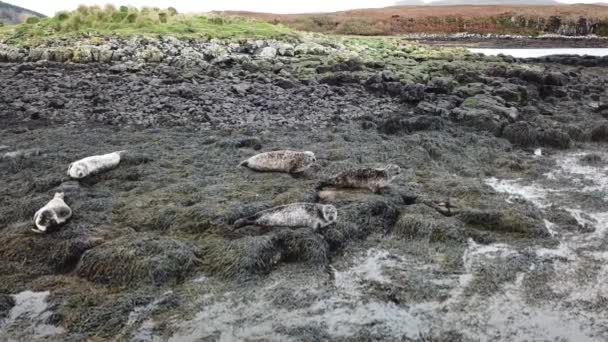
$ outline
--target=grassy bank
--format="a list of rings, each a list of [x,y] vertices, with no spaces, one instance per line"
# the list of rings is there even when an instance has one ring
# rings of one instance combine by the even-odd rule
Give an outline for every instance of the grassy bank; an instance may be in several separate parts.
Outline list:
[[[393,35],[417,33],[426,33],[447,34],[465,32],[483,34],[512,34],[535,35],[546,33],[557,33],[567,35],[576,35],[595,34],[608,37],[608,7],[588,4],[544,6],[517,6],[513,5],[495,6],[464,5],[456,6],[403,6],[374,9],[364,9],[322,14],[303,14],[283,15],[242,12],[226,12],[226,14],[237,15],[265,20],[272,23],[285,25],[296,30],[336,34],[357,35]]]
[[[96,6],[80,6],[77,10],[70,12],[59,12],[53,17],[42,19],[31,17],[24,24],[0,26],[0,36],[3,40],[10,39],[19,41],[40,39],[44,37],[81,36],[88,36],[112,34],[122,36],[145,35],[170,35],[180,38],[209,38],[232,39],[250,38],[271,39],[294,39],[298,36],[294,31],[285,27],[254,19],[233,16],[229,17],[206,15],[186,15],[180,14],[174,9],[144,8],[140,9],[124,6],[118,8],[108,5],[103,8]]]

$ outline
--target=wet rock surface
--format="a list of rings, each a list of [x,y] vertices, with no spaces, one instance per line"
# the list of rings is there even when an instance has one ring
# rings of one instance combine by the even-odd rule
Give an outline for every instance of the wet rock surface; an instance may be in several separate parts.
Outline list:
[[[385,51],[314,43],[208,44],[204,47],[169,41],[119,45],[110,59],[102,47],[75,62],[58,63],[66,54],[48,54],[48,46],[5,57],[0,69],[0,177],[0,338],[41,337],[59,341],[91,338],[164,341],[269,339],[274,340],[497,340],[547,338],[605,340],[605,278],[605,227],[600,220],[608,208],[605,195],[605,126],[603,112],[607,75],[605,68],[514,62],[412,46]],[[338,207],[338,223],[316,233],[306,229],[231,229],[235,220],[279,204],[317,201]],[[314,190],[319,181],[351,167],[398,164],[403,172],[388,188],[376,193],[360,190]],[[318,163],[299,176],[255,172],[238,166],[239,162],[256,153],[286,148],[315,151]],[[57,191],[63,191],[75,216],[57,232],[41,235],[30,232],[32,215]],[[128,149],[129,153],[117,168],[79,181],[67,179],[67,164],[83,157]],[[25,291],[50,291],[41,309],[26,316],[19,305],[43,297]],[[574,280],[558,283],[564,272],[585,273],[579,285],[589,291],[567,293]],[[583,313],[597,318],[594,325],[573,318],[564,331],[557,322]],[[509,322],[500,309],[507,306],[509,315],[533,317],[531,325],[520,319]],[[598,152],[570,156],[572,150],[589,149]],[[543,322],[536,332],[528,328],[538,320]],[[34,323],[46,329],[22,330]],[[560,301],[565,299],[568,309],[561,313]]]

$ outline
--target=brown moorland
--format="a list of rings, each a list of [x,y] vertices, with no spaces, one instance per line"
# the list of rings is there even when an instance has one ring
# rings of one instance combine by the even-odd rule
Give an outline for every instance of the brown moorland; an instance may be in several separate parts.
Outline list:
[[[579,35],[595,34],[608,37],[608,6],[584,4],[575,5],[543,6],[519,6],[507,5],[503,6],[487,5],[429,6],[399,6],[376,9],[361,9],[330,13],[292,14],[283,15],[279,14],[244,12],[229,11],[222,14],[259,18],[274,23],[280,23],[295,29],[316,32],[361,35],[393,35],[413,33],[450,33],[467,32],[471,33],[522,34],[534,35],[545,33],[554,33],[572,36]]]

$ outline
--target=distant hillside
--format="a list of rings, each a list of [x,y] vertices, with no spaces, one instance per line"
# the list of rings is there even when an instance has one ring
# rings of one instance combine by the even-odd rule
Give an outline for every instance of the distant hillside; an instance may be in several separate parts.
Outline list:
[[[396,6],[417,6],[421,5],[432,6],[443,6],[466,5],[510,5],[531,6],[554,5],[564,5],[556,0],[438,0],[425,3],[420,0],[402,0],[396,2]]]
[[[358,9],[333,13],[301,14],[291,14],[287,15],[264,13],[238,12],[225,12],[225,13],[261,19],[277,24],[282,24],[298,30],[349,35],[395,35],[417,33],[451,34],[464,32],[483,34],[511,34],[534,35],[546,33],[574,36],[594,34],[608,37],[608,6],[583,4],[571,5],[561,4],[543,5],[539,2],[552,0],[524,0],[529,4],[482,5],[472,4],[472,2],[497,2],[498,0],[466,0],[467,5],[449,5],[439,6],[415,5],[416,0],[405,0],[410,5],[405,5],[374,9]],[[504,4],[521,0],[499,0]],[[439,0],[444,2],[462,0]],[[528,5],[534,1],[539,5]]]
[[[27,9],[0,1],[0,23],[7,24],[17,24],[22,22],[28,17],[35,17],[44,18],[44,15]]]

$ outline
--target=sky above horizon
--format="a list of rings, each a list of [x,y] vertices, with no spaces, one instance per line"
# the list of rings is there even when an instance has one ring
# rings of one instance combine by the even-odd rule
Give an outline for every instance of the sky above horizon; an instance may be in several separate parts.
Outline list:
[[[207,0],[200,3],[189,0],[66,0],[57,1],[51,0],[2,0],[2,1],[26,8],[47,15],[54,15],[57,11],[75,9],[79,4],[94,5],[103,5],[110,3],[117,5],[128,4],[139,8],[144,6],[166,8],[173,5],[181,13],[196,12],[205,12],[215,10],[238,10],[277,13],[297,13],[328,12],[360,8],[388,7],[395,4],[397,0],[316,0],[300,1],[276,0],[221,0],[211,1]],[[586,3],[601,2],[601,0],[557,0],[566,3]]]

